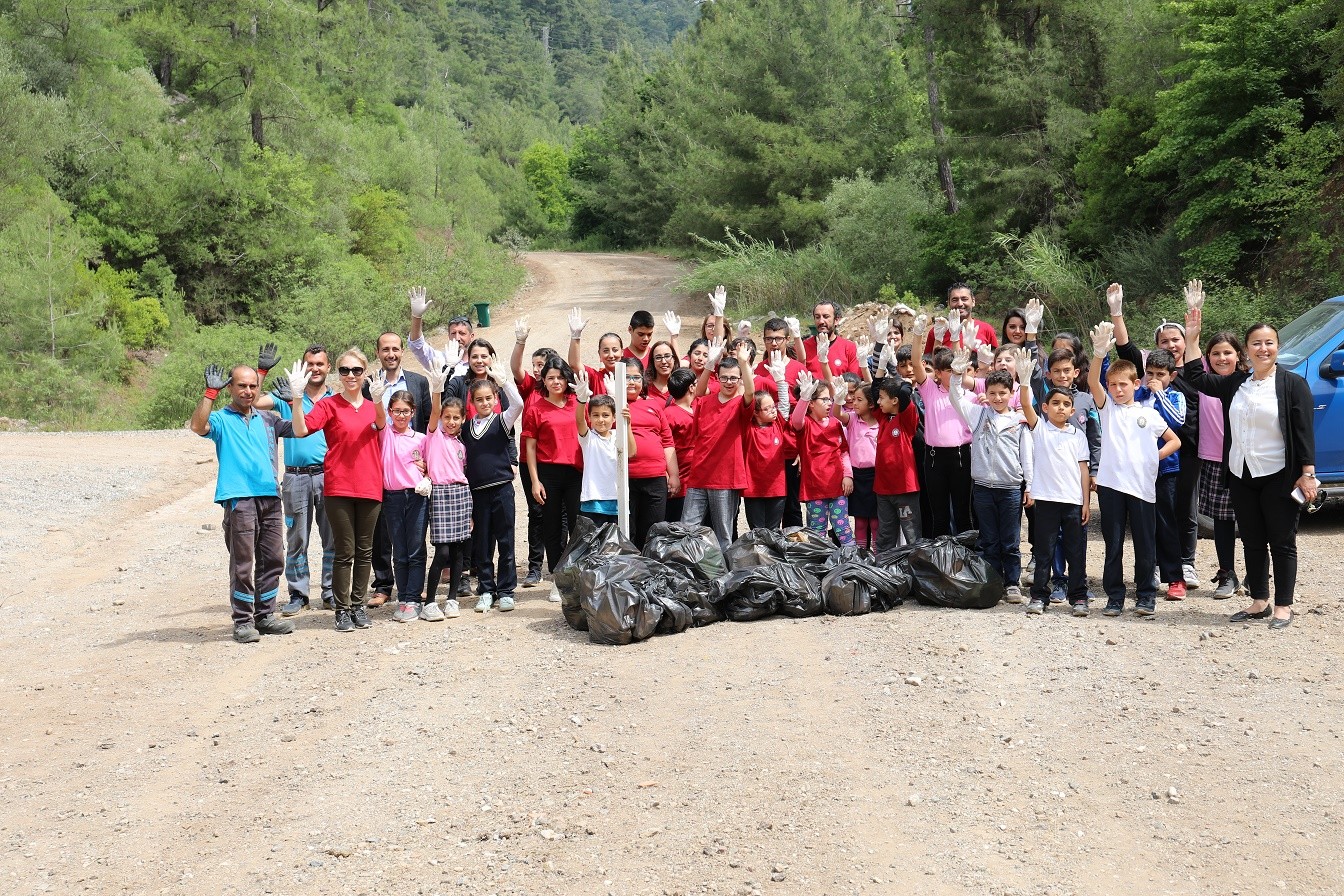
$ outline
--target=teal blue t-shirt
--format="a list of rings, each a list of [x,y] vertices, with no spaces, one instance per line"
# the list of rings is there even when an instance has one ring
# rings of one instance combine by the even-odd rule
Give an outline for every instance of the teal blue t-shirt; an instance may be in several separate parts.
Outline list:
[[[209,432],[204,436],[214,442],[219,466],[215,498],[216,504],[247,497],[279,497],[274,464],[274,448],[277,438],[290,438],[293,434],[292,424],[270,411],[254,410],[245,417],[228,406],[209,415]]]

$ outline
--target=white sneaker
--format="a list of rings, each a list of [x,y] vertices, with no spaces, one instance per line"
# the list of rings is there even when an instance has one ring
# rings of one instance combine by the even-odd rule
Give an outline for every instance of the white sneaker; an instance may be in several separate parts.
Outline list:
[[[427,601],[421,610],[419,618],[423,621],[432,622],[443,621],[445,617],[443,612],[439,607],[436,601]]]
[[[1023,601],[1023,594],[1019,585],[1011,585],[1006,587],[1005,595],[1005,602],[1012,604],[1021,604]]]
[[[490,609],[493,603],[493,595],[487,592],[479,595],[478,601],[475,607],[476,613],[487,613]]]
[[[460,617],[459,602],[455,599],[446,599],[444,606],[444,617],[451,619]]]
[[[557,588],[553,584],[548,595],[548,601],[554,603],[561,603],[561,596]]]
[[[399,604],[392,616],[393,621],[401,623],[407,623],[415,621],[420,616],[420,605],[417,603],[404,602]]]
[[[1200,587],[1201,583],[1193,565],[1187,564],[1182,564],[1182,573],[1187,589],[1196,589]]]

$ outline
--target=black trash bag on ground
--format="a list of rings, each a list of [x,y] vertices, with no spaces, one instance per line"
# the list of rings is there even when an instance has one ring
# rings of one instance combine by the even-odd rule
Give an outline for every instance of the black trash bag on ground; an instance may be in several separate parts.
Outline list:
[[[758,528],[743,534],[725,551],[725,559],[730,570],[762,566],[784,561],[785,557],[785,534],[777,529]]]
[[[791,527],[783,529],[785,560],[820,580],[835,564],[834,556],[838,547],[824,534],[802,527]]]
[[[687,625],[690,618],[689,610],[675,598],[675,588],[685,579],[676,570],[639,555],[619,555],[585,567],[579,577],[580,598],[591,643],[621,645],[648,639],[659,629],[668,610],[667,602],[679,605]],[[667,627],[668,631],[681,631],[675,619]],[[679,612],[674,606],[673,615]]]
[[[884,612],[902,604],[911,587],[911,580],[908,574],[897,567],[883,568],[861,560],[851,560],[836,567],[822,580],[821,587],[827,613],[834,615],[862,615],[872,611]]]
[[[617,555],[638,555],[638,551],[633,544],[622,536],[617,526],[610,523],[597,527],[590,518],[580,516],[575,522],[568,545],[553,571],[553,580],[561,599],[562,612],[568,624],[576,630],[587,630],[586,620],[580,602],[580,576],[585,568],[602,563]]]
[[[712,529],[702,526],[686,526],[679,523],[665,522],[655,524],[650,528],[642,555],[678,569],[691,578],[704,582],[712,582],[728,574],[724,556]]]
[[[954,608],[983,609],[995,606],[1004,597],[1004,583],[997,571],[992,570],[980,555],[963,543],[970,532],[956,537],[946,536],[917,543],[909,554],[908,561],[915,583],[915,595],[920,603]]]
[[[823,608],[819,581],[809,574],[787,564],[778,563],[769,565],[736,570],[718,584],[718,594],[714,602],[726,619],[740,622],[757,620],[777,613],[797,618],[820,615]]]
[[[717,583],[685,580],[685,587],[677,593],[677,599],[689,608],[693,626],[700,627],[721,621],[725,618],[714,602]]]

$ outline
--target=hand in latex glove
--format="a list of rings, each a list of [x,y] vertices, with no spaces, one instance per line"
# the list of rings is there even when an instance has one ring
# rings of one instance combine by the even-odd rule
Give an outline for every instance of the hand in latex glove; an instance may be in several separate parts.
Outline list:
[[[947,317],[936,317],[933,324],[934,344],[935,348],[941,345],[948,334],[949,324]]]
[[[425,372],[430,388],[431,394],[441,394],[443,391],[451,371],[451,365],[446,364],[438,369],[431,368]]]
[[[879,317],[871,320],[869,329],[872,344],[880,344],[885,341],[887,333],[890,328],[890,323],[887,317]]]
[[[799,319],[795,317],[786,317],[785,320],[788,330],[788,335],[790,339],[795,339],[800,338],[801,334]]]
[[[783,352],[775,351],[769,353],[769,358],[766,368],[768,375],[777,383],[781,383],[785,381],[787,366],[787,359]]]
[[[752,326],[750,320],[739,320],[737,327],[737,334],[738,338],[751,338]]]
[[[1184,293],[1188,309],[1202,309],[1205,299],[1204,290],[1202,280],[1192,279],[1185,286]]]
[[[929,321],[927,315],[919,314],[914,319],[911,325],[911,333],[914,342],[918,343],[924,341],[929,329]],[[923,346],[916,344],[911,351],[922,352]]]
[[[517,344],[525,344],[530,334],[530,319],[527,315],[515,320],[515,339]]]
[[[427,478],[422,478],[417,484],[414,489],[417,494],[424,497],[429,497],[432,493],[432,482]]]
[[[1097,324],[1090,333],[1093,350],[1093,356],[1098,359],[1106,357],[1115,344],[1114,335],[1114,326],[1111,322],[1107,321]]]
[[[286,404],[292,402],[295,394],[291,386],[291,380],[286,376],[280,376],[277,380],[273,382],[272,391],[274,396],[277,400]]]
[[[1019,385],[1024,384],[1030,384],[1033,375],[1037,364],[1029,351],[1020,347],[1015,353],[1014,366]]]
[[[409,293],[411,317],[414,319],[422,319],[428,307],[433,301],[426,298],[427,292],[426,288],[422,286],[417,286],[410,289]]]
[[[571,339],[576,340],[581,338],[583,331],[588,322],[584,319],[580,308],[575,307],[569,312],[568,319],[568,324],[570,331]]]
[[[301,359],[293,364],[287,373],[287,378],[292,394],[297,394],[306,388],[310,373],[307,362]],[[292,397],[284,400],[292,402]]]
[[[511,373],[508,368],[507,364],[500,358],[494,358],[490,367],[488,375],[496,384],[501,390],[513,382]]]
[[[908,315],[913,318],[913,317],[917,316],[915,310],[903,303],[896,303],[891,309],[890,314],[895,315],[897,314]]]
[[[1025,330],[1029,339],[1038,333],[1041,325],[1045,309],[1041,302],[1033,297],[1026,305],[1023,311],[1025,322]]]
[[[886,343],[882,347],[878,363],[878,373],[885,377],[895,363],[895,352],[890,344]]]
[[[812,400],[817,388],[817,381],[808,371],[800,372],[797,382],[800,400],[803,402],[808,402]]]
[[[708,343],[708,352],[707,365],[712,372],[716,371],[719,360],[722,358],[726,347],[724,340],[720,338],[716,338]]]
[[[1112,283],[1107,287],[1106,294],[1106,300],[1109,310],[1109,314],[1113,317],[1121,316],[1123,312],[1123,287],[1118,283]]]
[[[862,365],[866,365],[873,352],[873,344],[866,338],[860,338],[856,344],[856,359]]]
[[[964,375],[970,367],[970,350],[966,348],[958,348],[954,352],[951,368],[953,373],[959,377]]]
[[[276,343],[267,343],[260,346],[257,368],[259,378],[264,378],[270,370],[275,368],[279,363],[280,357]]]
[[[227,386],[230,380],[228,373],[219,365],[211,364],[205,368],[204,374],[205,388],[204,396],[212,401],[217,398],[219,392]]]
[[[578,378],[574,386],[577,401],[581,403],[588,403],[592,396],[592,391],[590,387],[588,374],[586,369],[579,371]]]
[[[673,337],[679,336],[681,328],[681,318],[674,312],[669,310],[664,313],[663,319],[664,325],[670,335]]]
[[[964,345],[964,338],[962,314],[958,309],[952,309],[947,316],[947,335],[950,342],[954,345],[963,345],[963,347],[970,347]]]
[[[723,285],[719,285],[714,292],[709,294],[711,305],[711,312],[714,317],[723,317],[726,304],[726,290]]]
[[[989,369],[993,363],[995,354],[995,349],[991,346],[987,344],[982,344],[976,348],[976,354],[977,366],[982,369]]]
[[[849,395],[850,385],[848,381],[842,378],[837,378],[832,381],[833,393],[833,407],[842,407],[848,398]]]
[[[816,352],[818,361],[825,365],[829,360],[829,352],[832,340],[826,332],[818,332],[816,339]]]
[[[380,369],[377,373],[370,376],[367,381],[368,385],[370,398],[375,401],[381,402],[388,386],[384,372]]]

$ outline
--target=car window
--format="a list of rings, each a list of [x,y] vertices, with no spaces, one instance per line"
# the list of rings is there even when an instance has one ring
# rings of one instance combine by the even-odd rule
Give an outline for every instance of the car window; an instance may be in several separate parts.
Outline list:
[[[1333,302],[1325,302],[1310,310],[1279,331],[1280,345],[1278,363],[1287,368],[1295,367],[1327,343],[1337,342],[1344,324],[1344,304]]]

